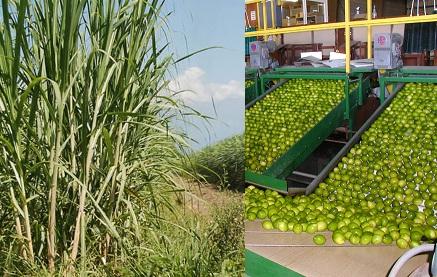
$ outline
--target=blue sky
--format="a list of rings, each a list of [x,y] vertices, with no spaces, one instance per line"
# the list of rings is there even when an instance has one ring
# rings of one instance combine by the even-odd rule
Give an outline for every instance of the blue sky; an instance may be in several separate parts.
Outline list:
[[[173,11],[168,22],[171,31],[170,40],[177,56],[182,57],[189,53],[208,47],[217,46],[222,48],[209,50],[196,55],[178,65],[175,80],[171,85],[175,87],[195,91],[183,93],[187,103],[202,113],[216,118],[209,127],[200,126],[200,132],[194,128],[188,128],[190,135],[199,142],[194,148],[199,148],[235,134],[244,132],[244,40],[243,36],[244,28],[243,23],[244,3],[233,0],[166,0],[166,11]],[[214,106],[211,99],[214,99]]]

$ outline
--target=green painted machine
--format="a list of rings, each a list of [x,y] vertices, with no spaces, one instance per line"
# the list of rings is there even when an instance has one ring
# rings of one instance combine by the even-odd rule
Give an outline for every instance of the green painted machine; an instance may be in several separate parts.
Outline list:
[[[245,102],[246,104],[252,101],[257,98],[260,94],[261,89],[260,84],[260,80],[259,76],[260,74],[259,69],[253,68],[246,68],[245,71]]]
[[[353,146],[360,142],[363,134],[367,131],[378,118],[390,105],[404,85],[408,83],[432,83],[437,84],[437,67],[431,67],[406,67],[399,69],[380,72],[379,80],[380,86],[380,97],[381,103],[378,108],[354,134],[350,139],[335,156],[331,160],[304,191],[307,195],[317,188],[318,184],[327,178],[329,174],[349,152]],[[264,276],[260,273],[268,270],[274,272],[280,272],[284,276],[299,276],[299,274],[289,268],[286,268],[246,249],[245,255],[246,261],[247,276]],[[256,184],[279,191],[286,192],[288,188],[285,181],[281,175],[274,175],[275,171],[271,168],[259,176],[250,172],[246,172],[246,177],[249,183]],[[298,151],[297,147],[302,148],[305,143],[316,143],[313,135],[323,131],[317,129],[323,129],[327,126],[321,124],[332,117],[336,119],[336,116],[330,114],[301,139],[305,141],[300,145],[296,144],[288,151]],[[339,109],[343,112],[343,116],[346,117],[345,111],[345,107],[336,107],[333,112]],[[428,251],[434,250],[434,245],[430,245]],[[389,92],[389,97],[385,96],[386,88]],[[390,273],[394,276],[394,272],[395,265]],[[356,93],[352,91],[350,94]],[[363,91],[365,94],[366,88]]]
[[[373,75],[376,76],[377,71],[372,68],[362,67],[364,68],[353,68],[350,74],[351,79],[358,79],[358,96],[359,94],[358,103],[360,105],[362,105],[367,90],[370,89],[370,79],[369,77]],[[274,69],[274,73],[285,73],[310,75],[315,74],[323,74],[321,73],[332,74],[334,73],[346,75],[344,68],[331,68],[321,67],[317,68],[311,67],[282,67]],[[260,82],[263,82],[262,77]]]
[[[392,70],[382,73],[379,80],[380,86],[380,97],[381,105],[385,100],[385,92],[388,86],[397,85],[404,83],[437,83],[437,66],[406,66],[396,70]]]
[[[354,129],[354,120],[355,114],[358,108],[363,102],[370,88],[370,76],[376,72],[372,69],[366,69],[360,68],[355,71],[349,76],[345,74],[344,69],[320,68],[278,68],[271,72],[260,76],[261,91],[261,95],[246,105],[246,109],[250,109],[257,101],[262,101],[264,97],[282,85],[288,80],[293,79],[341,80],[344,80],[344,99],[300,139],[293,145],[267,169],[260,174],[246,169],[245,176],[246,182],[255,185],[276,190],[283,193],[301,193],[305,192],[305,187],[297,186],[289,181],[287,177],[295,171],[319,146],[323,142],[339,127],[342,127],[345,122],[347,122],[348,130],[351,134]],[[307,174],[303,172],[295,172],[308,180],[307,185],[317,176],[313,174]],[[274,86],[264,93],[264,88],[266,83],[275,79],[278,83]],[[358,83],[355,89],[350,90],[351,84]]]
[[[333,157],[329,164],[327,164],[323,170],[306,189],[306,194],[313,192],[321,182],[327,178],[329,174],[337,165],[343,157],[347,155],[350,149],[356,144],[360,142],[362,134],[369,129],[372,124],[377,120],[380,115],[391,103],[405,84],[410,83],[432,83],[437,84],[437,67],[425,66],[416,66],[412,67],[405,67],[400,69],[392,70],[381,73],[379,78],[380,88],[380,94],[381,104],[378,108],[353,136],[335,157]],[[385,99],[385,93],[387,86],[392,86],[389,96]]]

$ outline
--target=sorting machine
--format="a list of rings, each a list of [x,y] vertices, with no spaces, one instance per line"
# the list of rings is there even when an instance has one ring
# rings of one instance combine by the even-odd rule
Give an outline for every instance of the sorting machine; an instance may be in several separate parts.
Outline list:
[[[375,75],[376,71],[370,68],[357,68],[349,75],[346,74],[344,68],[323,68],[288,67],[284,68],[278,68],[271,72],[260,76],[261,95],[246,105],[246,109],[250,109],[253,105],[259,101],[263,101],[264,97],[291,79],[344,80],[344,99],[333,109],[318,123],[305,134],[268,168],[264,172],[260,173],[246,170],[245,175],[245,182],[267,188],[276,190],[283,193],[309,193],[308,186],[314,182],[323,168],[327,163],[343,146],[347,142],[327,139],[338,128],[343,126],[346,121],[349,135],[353,135],[355,113],[362,104],[370,89],[370,78]],[[319,154],[323,152],[327,153],[327,157],[324,157],[324,162],[316,167],[308,168],[307,164],[314,164],[311,156]],[[272,80],[277,80],[277,84],[264,92],[265,84]],[[321,144],[327,144],[329,151],[320,150]],[[358,83],[358,85],[351,91],[352,83]]]
[[[432,83],[437,84],[437,67],[431,67],[408,67],[380,72],[379,78],[381,103],[377,109],[353,135],[340,150],[329,162],[304,190],[306,194],[312,193],[322,181],[326,179],[330,173],[349,152],[353,146],[360,142],[363,135],[390,105],[404,85],[408,83]],[[258,276],[257,273],[265,271],[278,272],[283,275],[292,276],[303,276],[298,273],[276,263],[274,259],[265,258],[246,249],[246,262],[248,271],[250,276]],[[436,245],[426,244],[406,252],[390,270],[390,276],[397,276],[397,273],[407,260],[421,252],[435,252]],[[248,176],[252,183],[256,183],[260,178],[269,179],[275,186],[270,186],[263,182],[263,186],[278,190],[287,188],[280,176],[267,175],[271,172],[269,170],[260,176],[251,176],[250,171]],[[435,261],[435,253],[434,254],[431,269],[434,275],[437,270],[437,264]],[[345,265],[340,262],[337,265],[329,264],[333,268],[339,268]],[[374,257],[366,258],[360,254],[362,259],[371,261]],[[417,258],[414,264],[417,264],[425,259]],[[389,92],[387,97],[385,96],[386,88]],[[282,247],[277,247],[277,252],[281,251]],[[318,128],[322,128],[322,126],[316,126],[312,129]],[[304,137],[305,141],[312,141]],[[290,151],[297,146],[295,144]],[[352,272],[355,268],[351,266]],[[288,248],[291,252],[293,248]],[[356,263],[364,262],[360,260]],[[315,130],[310,130],[311,133]],[[348,248],[348,246],[343,247]]]
[[[352,147],[356,144],[360,142],[362,136],[386,109],[391,103],[403,86],[407,83],[437,83],[437,66],[435,67],[426,66],[426,67],[415,66],[413,67],[404,67],[399,69],[386,71],[381,74],[379,78],[380,88],[380,96],[381,104],[378,108],[369,118],[357,131],[341,150],[332,159],[311,183],[306,189],[306,193],[308,194],[314,191],[321,182],[327,178],[329,174],[338,164],[343,157],[347,155]],[[391,87],[389,95],[386,99],[385,97],[385,93],[387,86]]]

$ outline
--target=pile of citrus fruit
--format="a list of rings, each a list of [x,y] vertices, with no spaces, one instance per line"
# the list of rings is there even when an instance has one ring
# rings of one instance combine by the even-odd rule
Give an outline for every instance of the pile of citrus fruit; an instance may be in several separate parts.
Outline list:
[[[400,248],[415,247],[423,241],[436,239],[437,217],[437,85],[427,84],[407,84],[398,94],[390,105],[363,135],[361,141],[351,149],[313,194],[306,196],[283,196],[274,191],[257,189],[251,186],[246,189],[244,202],[246,218],[250,220],[261,219],[264,228],[285,231],[315,233],[331,230],[333,242],[337,244],[349,243],[362,245],[375,244],[395,244]],[[319,233],[314,239],[315,244],[325,244],[325,237]]]
[[[245,87],[246,89],[252,86],[252,84],[253,86],[255,82],[252,80],[248,80],[250,79],[246,80],[245,81]]]
[[[256,83],[252,80],[245,80],[244,85],[245,88],[250,88],[254,84]]]
[[[278,158],[282,155],[306,133],[312,128],[322,119],[335,107],[339,104],[344,97],[344,81],[338,80],[312,80],[294,79],[282,85],[270,93],[263,99],[245,111],[245,159],[246,169],[257,172],[263,172]]]

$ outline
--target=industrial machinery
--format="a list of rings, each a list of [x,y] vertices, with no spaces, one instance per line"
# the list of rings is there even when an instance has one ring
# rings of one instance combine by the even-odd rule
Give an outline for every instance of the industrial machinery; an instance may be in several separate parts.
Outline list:
[[[391,273],[387,276],[406,276],[406,272],[425,269],[421,272],[429,273],[429,266],[434,277],[437,271],[434,257],[430,267],[427,263],[428,257],[423,255],[406,264],[405,261],[422,252],[435,252],[435,245],[424,243],[408,251],[392,243],[382,246],[370,244],[364,247],[357,247],[349,242],[341,245],[326,241],[325,246],[313,246],[312,234],[297,234],[297,232],[279,232],[265,231],[261,225],[261,221],[247,221],[246,226],[246,263],[250,265],[248,272],[253,272],[252,276],[260,276],[255,273],[273,269],[285,276],[303,276],[299,273],[306,275],[310,272],[315,275],[323,271],[318,266],[318,271],[309,269],[308,264],[301,266],[296,257],[304,259],[309,259],[315,255],[327,265],[324,270],[334,276],[362,276],[366,273],[372,276],[379,276],[375,273]],[[345,162],[345,158],[354,151],[354,147],[369,139],[369,130],[381,117],[385,111],[390,110],[399,96],[405,98],[405,94],[399,93],[405,84],[412,83],[420,87],[432,83],[437,84],[437,67],[405,67],[400,69],[388,70],[379,76],[379,80],[381,87],[381,93],[385,91],[385,86],[393,84],[393,90],[387,98],[381,96],[382,102],[379,107],[364,124],[356,131],[352,137],[330,161],[307,188],[307,193],[311,193],[338,168],[339,164]],[[280,260],[280,264],[271,264],[276,260],[279,252],[281,257],[287,256],[289,258]],[[363,264],[371,264],[375,268],[359,267]],[[331,236],[332,231],[324,231],[325,236]],[[421,92],[435,93],[435,90],[426,90]],[[418,90],[408,90],[412,94],[418,93]],[[381,137],[374,137],[375,143],[380,139],[385,139]],[[419,206],[424,205],[413,203],[409,207]],[[429,159],[430,157],[423,156],[419,159]],[[349,275],[342,275],[347,271]],[[427,275],[413,275],[417,276],[429,276]],[[406,105],[405,109],[411,108]],[[401,274],[398,270],[403,270]],[[381,257],[377,257],[378,253]]]
[[[249,109],[259,101],[262,101],[264,97],[284,84],[286,80],[295,79],[305,79],[344,80],[344,97],[342,101],[317,124],[306,133],[267,169],[263,173],[259,173],[247,170],[245,174],[246,182],[252,184],[276,190],[285,193],[311,193],[307,186],[313,183],[318,174],[324,167],[323,163],[311,172],[304,172],[297,169],[315,152],[322,143],[327,143],[338,151],[343,146],[345,142],[337,141],[325,141],[338,127],[343,126],[344,122],[348,122],[349,132],[353,129],[353,122],[354,114],[359,106],[363,103],[363,99],[366,95],[369,88],[369,76],[364,78],[364,74],[370,75],[375,72],[373,69],[357,68],[357,72],[354,73],[356,77],[353,81],[344,73],[344,69],[335,69],[327,68],[317,73],[314,68],[278,68],[272,72],[261,75],[261,96],[247,105],[245,109]],[[272,79],[281,80],[278,84],[264,93],[263,91],[264,83]],[[325,158],[325,165],[336,152],[336,150]]]
[[[401,68],[394,70],[390,70],[386,72],[381,75],[379,80],[380,86],[380,97],[381,103],[384,103],[385,97],[386,86],[390,84],[395,85],[406,83],[437,83],[437,66],[405,66]]]
[[[254,41],[249,44],[250,65],[251,67],[256,68],[265,69],[269,67],[273,64],[273,60],[270,56],[270,52],[274,51],[276,49],[276,45],[274,41]]]
[[[374,36],[374,67],[377,69],[393,69],[398,68],[402,66],[401,49],[403,38],[400,34],[394,33],[379,33]]]
[[[394,243],[381,246],[374,244],[355,246],[347,243],[340,245],[335,244],[328,238],[324,246],[314,246],[313,235],[308,233],[280,232],[280,228],[267,229],[260,224],[268,219],[274,221],[269,215],[265,220],[257,215],[255,220],[248,219],[245,223],[246,269],[246,276],[264,276],[267,271],[273,276],[327,276],[386,276],[390,271],[394,277],[405,258],[401,258],[397,264],[393,266],[396,260],[403,255],[408,258],[412,252],[398,248]],[[392,105],[398,96],[403,96],[397,92],[407,83],[414,83],[420,87],[430,83],[437,83],[437,67],[403,67],[400,59],[402,39],[398,34],[381,34],[373,37],[373,27],[377,26],[432,22],[437,22],[436,14],[409,16],[391,18],[372,16],[372,8],[374,4],[371,0],[367,0],[365,20],[352,20],[350,13],[352,1],[344,1],[344,22],[336,22],[320,25],[311,24],[306,26],[279,28],[271,28],[268,24],[258,25],[257,31],[245,33],[245,37],[265,37],[271,35],[316,31],[344,29],[345,43],[350,45],[352,29],[362,27],[367,30],[367,59],[374,59],[374,68],[379,69],[380,105],[364,125],[351,133],[352,137],[342,145],[341,149],[319,173],[311,177],[310,185],[302,191],[309,193],[319,187],[319,183],[337,169],[354,147],[366,140],[369,133],[365,134],[372,124],[383,118],[379,116]],[[291,166],[287,168],[288,173],[300,170],[298,164],[302,164],[302,155],[297,158],[288,154],[293,152],[311,156],[307,151],[318,143],[319,134],[326,131],[327,125],[319,123],[306,133],[301,144],[295,143],[282,158]],[[251,184],[256,184],[271,189],[263,191],[273,194],[272,190],[288,193],[288,176],[267,172],[270,168],[264,172],[252,175],[252,171],[246,172],[246,179]],[[281,72],[277,70],[260,78],[261,84],[274,78],[279,88],[284,80],[288,79],[282,75],[308,75],[317,78],[324,69],[317,73],[318,68],[304,73],[294,72]],[[429,261],[428,257],[421,256],[404,265],[398,276],[407,276],[422,263]],[[346,47],[346,69],[342,74],[352,76],[355,69],[351,66],[350,47]],[[258,1],[263,8],[259,19],[267,18],[266,1]],[[290,223],[300,212],[290,213],[286,212],[286,222]],[[342,121],[344,125],[346,105],[332,109],[341,109]],[[378,136],[373,139],[377,144],[387,138]],[[291,197],[286,196],[286,201],[300,199],[306,196]],[[331,113],[320,121],[326,124]],[[324,231],[327,237],[333,235],[333,231]],[[433,245],[425,245],[428,251],[433,251]],[[422,248],[412,244],[414,252]],[[261,96],[254,101],[262,101],[263,95],[261,91]],[[365,81],[359,83],[366,90]],[[309,216],[302,215],[303,218],[310,220]],[[431,270],[432,275],[436,275],[436,270]],[[351,105],[357,101],[349,99]],[[378,10],[378,14],[383,14],[383,10]],[[433,117],[436,109],[431,109]],[[424,159],[423,154],[416,159]],[[270,89],[265,94],[272,93]],[[325,75],[332,74],[325,71]],[[245,1],[251,3],[257,1]],[[356,93],[350,93],[352,97]]]

